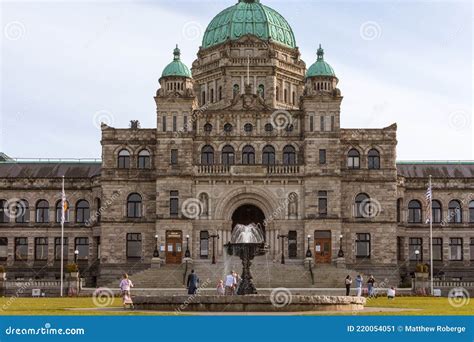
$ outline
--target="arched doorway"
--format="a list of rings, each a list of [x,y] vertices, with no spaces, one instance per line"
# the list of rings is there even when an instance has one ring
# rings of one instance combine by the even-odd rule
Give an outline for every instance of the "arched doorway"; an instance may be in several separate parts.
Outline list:
[[[262,210],[256,206],[247,204],[241,206],[236,209],[232,216],[232,230],[237,224],[248,225],[254,223],[258,225],[262,230],[263,235],[265,236],[265,225],[264,227],[265,216]]]

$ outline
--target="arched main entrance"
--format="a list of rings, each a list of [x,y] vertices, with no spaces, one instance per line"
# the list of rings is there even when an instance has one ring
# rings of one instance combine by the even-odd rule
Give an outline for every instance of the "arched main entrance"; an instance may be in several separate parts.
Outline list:
[[[254,205],[247,204],[241,206],[236,209],[232,216],[232,230],[237,224],[248,225],[254,223],[258,225],[262,230],[263,235],[265,236],[265,225],[264,227],[265,215],[261,209]]]

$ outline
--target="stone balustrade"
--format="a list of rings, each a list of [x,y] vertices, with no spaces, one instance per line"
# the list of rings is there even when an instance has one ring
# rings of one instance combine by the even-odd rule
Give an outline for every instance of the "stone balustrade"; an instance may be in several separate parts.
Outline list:
[[[303,171],[303,166],[299,165],[232,165],[214,164],[212,165],[197,165],[195,168],[195,173],[198,175],[260,175],[266,176],[269,175],[300,175]]]

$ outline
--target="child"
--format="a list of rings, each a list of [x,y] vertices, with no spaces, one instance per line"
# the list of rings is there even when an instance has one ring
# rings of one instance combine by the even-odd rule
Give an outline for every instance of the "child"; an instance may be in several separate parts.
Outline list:
[[[128,308],[126,307],[129,306],[133,309],[133,304],[130,293],[130,289],[134,286],[132,282],[128,277],[128,274],[124,273],[126,274],[123,274],[123,278],[120,283],[120,289],[122,294],[123,304],[124,308]]]
[[[217,294],[220,296],[225,295],[225,289],[223,280],[220,280],[217,285],[216,291],[217,289]]]
[[[389,300],[393,300],[395,297],[396,292],[394,287],[390,287],[392,288],[388,289],[387,293],[387,297]]]

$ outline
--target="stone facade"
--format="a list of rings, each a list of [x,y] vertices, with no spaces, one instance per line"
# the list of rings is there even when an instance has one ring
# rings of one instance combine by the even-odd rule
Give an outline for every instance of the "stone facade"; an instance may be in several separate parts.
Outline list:
[[[6,215],[0,226],[0,241],[7,242],[6,250],[0,245],[0,263],[6,264],[11,277],[58,277],[58,262],[55,258],[54,241],[60,234],[60,225],[55,218],[55,206],[61,195],[61,177],[65,175],[66,194],[70,205],[70,223],[66,224],[68,260],[74,260],[75,238],[86,237],[89,245],[87,259],[78,261],[90,284],[103,283],[125,270],[137,271],[150,267],[157,247],[161,257],[169,264],[180,264],[188,247],[194,262],[210,263],[213,247],[211,234],[219,235],[215,248],[218,260],[224,256],[223,244],[228,243],[234,224],[260,219],[273,261],[279,260],[282,251],[288,259],[302,264],[309,248],[316,263],[336,264],[340,248],[347,267],[363,272],[400,277],[414,271],[413,238],[420,238],[423,263],[429,260],[429,226],[424,223],[426,190],[429,174],[433,176],[434,197],[442,202],[443,222],[435,224],[434,238],[442,238],[443,259],[435,262],[436,276],[473,278],[474,239],[473,164],[396,164],[397,128],[395,124],[382,129],[341,129],[340,122],[342,95],[337,86],[339,80],[332,75],[305,77],[306,65],[301,59],[299,50],[244,34],[238,39],[200,50],[192,66],[192,78],[178,75],[162,77],[155,99],[157,107],[157,128],[141,130],[135,121],[128,130],[102,125],[102,159],[100,163],[72,163],[63,161],[31,164],[5,159],[0,165],[0,197],[5,204],[24,199],[29,202],[29,217],[26,223],[17,223],[14,215]],[[449,203],[455,199],[459,200],[462,208],[462,223],[447,222]],[[43,199],[49,203],[49,223],[36,223],[36,204]],[[75,217],[79,200],[86,200],[89,205],[91,219],[78,224]],[[15,260],[16,238],[27,237],[28,249],[26,260]],[[408,206],[416,198],[421,204],[419,223],[409,223]],[[36,261],[36,238],[47,238],[47,260]],[[141,202],[127,203],[132,194],[138,194]],[[456,255],[458,241],[462,244],[460,261]],[[281,234],[287,238],[281,251]],[[322,59],[324,52],[320,49],[317,57]]]

